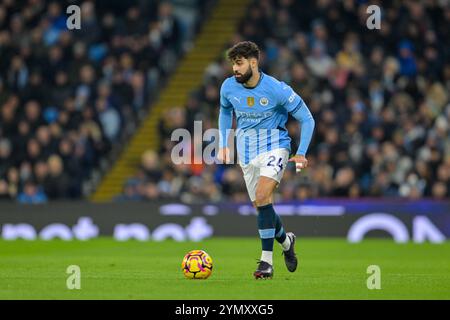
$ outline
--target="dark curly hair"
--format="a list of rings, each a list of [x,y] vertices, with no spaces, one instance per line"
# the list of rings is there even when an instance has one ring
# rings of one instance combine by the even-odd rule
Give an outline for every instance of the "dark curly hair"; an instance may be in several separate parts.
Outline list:
[[[242,58],[248,59],[252,57],[259,59],[260,51],[258,47],[254,42],[248,41],[243,41],[236,44],[231,48],[227,51],[227,56],[230,61],[232,61],[239,57],[244,57]]]

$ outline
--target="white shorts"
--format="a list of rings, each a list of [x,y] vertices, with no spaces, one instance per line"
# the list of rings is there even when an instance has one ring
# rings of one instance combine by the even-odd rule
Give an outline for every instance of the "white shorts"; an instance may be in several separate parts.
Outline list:
[[[261,154],[251,160],[249,164],[245,165],[240,164],[250,199],[253,202],[256,198],[256,188],[260,176],[268,177],[273,179],[280,183],[280,182],[289,159],[289,150],[284,148],[279,148]]]

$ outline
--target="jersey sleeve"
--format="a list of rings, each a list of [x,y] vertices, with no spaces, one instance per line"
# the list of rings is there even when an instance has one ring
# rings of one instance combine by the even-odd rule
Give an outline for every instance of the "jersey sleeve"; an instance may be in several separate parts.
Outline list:
[[[296,154],[305,156],[312,138],[313,133],[315,126],[315,121],[309,109],[303,101],[302,102],[295,110],[295,111],[290,114],[299,121],[301,127],[300,142],[299,147]]]
[[[231,108],[232,106],[231,102],[228,99],[226,93],[226,82],[225,80],[220,89],[220,107],[223,108]]]
[[[284,108],[290,113],[297,111],[295,110],[303,101],[301,98],[290,86],[283,82],[280,82],[280,84],[278,92],[278,100],[280,105]]]
[[[224,82],[221,87],[220,92],[220,109],[218,122],[219,132],[220,133],[219,138],[219,143],[220,149],[227,146],[230,133],[230,129],[232,128],[233,115],[233,111],[231,102],[226,98],[225,90],[226,82]]]

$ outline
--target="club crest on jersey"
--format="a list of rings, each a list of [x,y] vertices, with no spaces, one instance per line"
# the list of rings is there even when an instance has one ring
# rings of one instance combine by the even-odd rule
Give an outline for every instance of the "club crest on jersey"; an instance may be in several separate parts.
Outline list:
[[[247,105],[250,107],[254,106],[255,101],[254,97],[247,97]]]
[[[260,100],[260,104],[263,106],[267,106],[269,102],[267,98],[266,97],[262,97]]]

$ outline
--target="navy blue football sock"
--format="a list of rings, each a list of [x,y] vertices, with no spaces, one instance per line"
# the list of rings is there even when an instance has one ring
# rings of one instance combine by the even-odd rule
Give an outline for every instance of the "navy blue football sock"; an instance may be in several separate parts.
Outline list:
[[[275,213],[275,240],[276,238],[277,242],[282,243],[285,241],[286,237],[286,233],[283,227],[281,219],[279,215]]]
[[[258,227],[262,245],[262,251],[273,251],[273,247],[275,235],[275,218],[276,214],[271,203],[263,206],[258,207]]]

